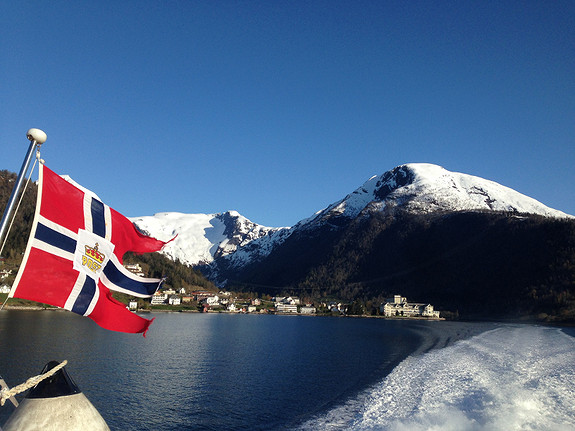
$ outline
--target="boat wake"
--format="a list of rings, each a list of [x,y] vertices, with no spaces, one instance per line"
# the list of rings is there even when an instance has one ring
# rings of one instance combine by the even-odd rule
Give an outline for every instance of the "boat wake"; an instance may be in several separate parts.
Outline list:
[[[410,430],[467,430],[471,431],[504,430],[570,430],[575,429],[575,344],[575,339],[559,329],[527,325],[506,325],[444,348],[409,357],[398,365],[386,378],[357,397],[303,424],[299,429],[304,430],[319,429],[336,430],[340,429],[405,431]]]

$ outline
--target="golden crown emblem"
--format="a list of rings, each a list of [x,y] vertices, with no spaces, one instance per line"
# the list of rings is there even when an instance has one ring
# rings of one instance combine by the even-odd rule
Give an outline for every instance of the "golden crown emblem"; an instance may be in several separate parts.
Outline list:
[[[91,258],[95,261],[100,263],[101,264],[105,258],[105,255],[99,252],[98,249],[98,243],[96,243],[94,247],[91,247],[87,245],[85,245],[85,254],[89,257]]]

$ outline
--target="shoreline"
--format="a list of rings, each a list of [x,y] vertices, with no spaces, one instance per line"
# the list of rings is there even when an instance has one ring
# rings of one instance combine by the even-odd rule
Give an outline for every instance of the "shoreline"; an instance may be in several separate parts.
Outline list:
[[[436,322],[440,321],[445,322],[480,323],[528,324],[532,324],[553,327],[575,327],[575,322],[571,321],[539,321],[530,316],[507,318],[482,318],[478,317],[470,318],[462,318],[455,320],[447,319],[443,317],[435,318],[416,316],[412,317],[396,316],[391,317],[372,315],[343,315],[321,314],[281,313],[262,313],[254,312],[250,313],[219,311],[213,311],[205,314],[223,314],[270,315],[316,317],[358,318],[364,318],[405,321],[418,322],[426,322],[424,321]],[[59,307],[35,305],[12,305],[6,304],[0,311],[4,310],[19,311],[58,311],[56,312],[69,311]],[[200,310],[180,309],[144,309],[140,310],[129,310],[139,314],[159,313],[196,313],[203,314]]]

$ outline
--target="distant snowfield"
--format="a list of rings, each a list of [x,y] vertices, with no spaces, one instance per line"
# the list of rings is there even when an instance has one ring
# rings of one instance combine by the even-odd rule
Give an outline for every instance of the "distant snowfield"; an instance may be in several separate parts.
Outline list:
[[[208,264],[217,256],[234,254],[234,259],[241,263],[244,258],[249,259],[251,255],[246,258],[242,248],[259,238],[259,248],[256,253],[269,253],[275,241],[283,240],[282,234],[290,230],[286,228],[269,228],[252,222],[235,211],[228,211],[224,213],[210,214],[188,214],[173,212],[159,213],[152,216],[135,217],[130,219],[141,231],[162,241],[171,241],[163,248],[162,253],[172,259],[189,265]]]
[[[575,339],[558,329],[528,325],[522,326],[506,325],[499,328],[422,355],[409,357],[397,366],[384,380],[356,398],[303,425],[301,429],[409,431],[437,430],[446,431],[575,430]]]
[[[177,237],[164,248],[163,253],[173,260],[179,259],[182,263],[191,264],[196,264],[200,262],[212,262],[214,253],[219,244],[227,240],[224,234],[225,225],[210,214],[186,214],[174,212],[160,213],[151,216],[130,218],[140,229],[162,241],[168,241],[175,237]]]

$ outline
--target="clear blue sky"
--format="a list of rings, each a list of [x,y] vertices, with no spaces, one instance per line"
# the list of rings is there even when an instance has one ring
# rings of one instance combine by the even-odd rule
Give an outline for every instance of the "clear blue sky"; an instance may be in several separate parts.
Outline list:
[[[94,190],[106,203],[128,216],[152,215],[157,212],[214,213],[232,209],[266,226],[290,226],[348,194],[369,178],[407,162],[427,162],[499,182],[559,210],[575,215],[575,1],[270,1],[151,1],[147,0],[67,1],[3,0],[0,7],[0,169],[18,171],[28,143],[24,135],[29,127],[43,128],[49,136],[41,151],[48,167]]]

